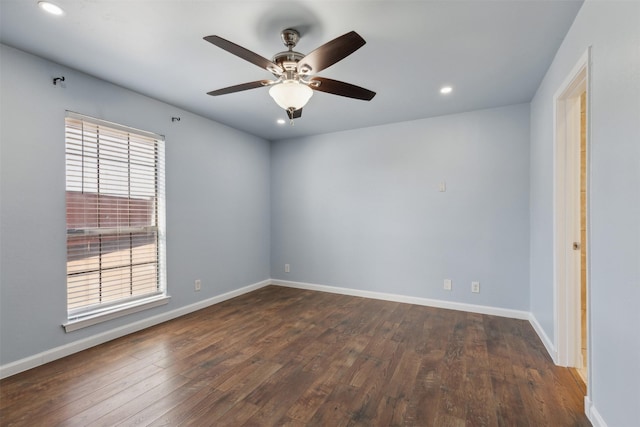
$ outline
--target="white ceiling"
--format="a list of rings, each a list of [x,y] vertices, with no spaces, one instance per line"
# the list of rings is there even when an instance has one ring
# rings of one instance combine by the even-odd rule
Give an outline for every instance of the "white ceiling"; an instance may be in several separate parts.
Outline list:
[[[378,125],[530,101],[553,57],[582,4],[582,0],[434,1],[315,0],[311,1],[242,0],[174,1],[52,0],[66,11],[62,17],[47,15],[37,7],[37,0],[0,0],[0,42],[79,70],[236,128],[272,140]],[[303,35],[295,50],[304,54],[353,29],[368,42],[361,49],[317,75],[354,84],[377,92],[376,98],[369,102],[316,92],[293,126],[276,124],[276,119],[287,117],[263,88],[215,97],[205,95],[208,91],[246,82],[272,78],[271,74],[203,40],[208,34],[221,36],[269,59],[276,53],[285,50],[280,39],[281,29],[297,28]],[[453,86],[453,92],[446,97],[438,89],[445,84]]]

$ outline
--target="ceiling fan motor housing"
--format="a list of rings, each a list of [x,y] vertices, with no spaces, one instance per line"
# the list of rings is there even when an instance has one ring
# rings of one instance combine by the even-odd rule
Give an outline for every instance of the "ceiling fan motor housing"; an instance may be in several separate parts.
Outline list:
[[[306,56],[298,52],[292,51],[285,51],[277,54],[272,58],[272,62],[278,65],[288,73],[290,72],[297,73],[297,63]],[[294,78],[288,76],[286,78]]]

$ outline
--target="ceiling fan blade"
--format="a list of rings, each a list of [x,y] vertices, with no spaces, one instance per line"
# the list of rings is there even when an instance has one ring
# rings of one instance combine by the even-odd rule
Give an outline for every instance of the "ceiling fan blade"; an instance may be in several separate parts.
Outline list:
[[[280,66],[265,58],[247,49],[229,41],[218,36],[213,35],[204,37],[205,40],[222,49],[241,58],[273,73],[282,74],[284,70]]]
[[[343,59],[361,47],[366,43],[364,39],[353,30],[319,47],[307,55],[298,62],[297,69],[299,73],[306,74],[317,73]]]
[[[208,95],[215,96],[227,94],[246,90],[251,89],[262,87],[269,85],[274,82],[268,80],[260,80],[258,81],[250,82],[232,86],[212,91],[207,93]]]
[[[376,93],[367,89],[351,84],[331,79],[320,77],[313,77],[310,82],[309,87],[315,90],[341,96],[357,99],[369,101],[376,95]]]
[[[300,118],[302,114],[302,108],[298,109],[293,111],[293,112],[289,110],[284,110],[286,111],[289,118],[289,119],[294,120],[292,119]]]

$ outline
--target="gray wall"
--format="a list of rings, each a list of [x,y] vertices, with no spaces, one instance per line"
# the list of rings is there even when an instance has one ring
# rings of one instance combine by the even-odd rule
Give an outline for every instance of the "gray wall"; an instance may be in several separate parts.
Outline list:
[[[591,122],[589,192],[590,244],[591,376],[589,386],[590,397],[598,413],[609,426],[640,426],[638,411],[640,400],[640,260],[640,2],[608,2],[586,1],[578,15],[531,104],[531,310],[549,337],[553,337],[553,172],[553,96],[588,46],[592,46],[592,66],[590,94]]]
[[[5,364],[154,315],[188,305],[269,278],[270,225],[269,212],[269,143],[160,102],[5,46],[0,46],[1,79],[0,152],[1,159],[0,254],[0,364]],[[166,135],[166,167],[168,287],[171,300],[167,305],[67,334],[60,325],[66,320],[66,262],[64,125],[65,109]],[[66,76],[65,87],[52,85],[52,76]],[[202,291],[194,293],[193,282],[197,278],[202,279]],[[181,116],[181,122],[171,123],[171,116]]]
[[[325,285],[521,310],[529,310],[528,264],[529,260],[529,198],[529,106],[518,105],[272,143],[272,278]],[[482,292],[473,295],[469,289],[473,280],[480,280]],[[443,291],[444,278],[453,279],[453,291]],[[438,192],[439,181],[446,181],[446,192]],[[284,273],[284,263],[291,264],[291,273]]]

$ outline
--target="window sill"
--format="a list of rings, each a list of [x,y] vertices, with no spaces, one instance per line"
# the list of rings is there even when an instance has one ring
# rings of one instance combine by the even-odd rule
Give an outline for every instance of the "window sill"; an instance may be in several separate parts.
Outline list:
[[[166,295],[160,295],[126,304],[119,306],[115,306],[110,310],[94,314],[88,313],[75,319],[69,321],[62,325],[67,333],[107,321],[155,307],[168,304],[170,297]]]

